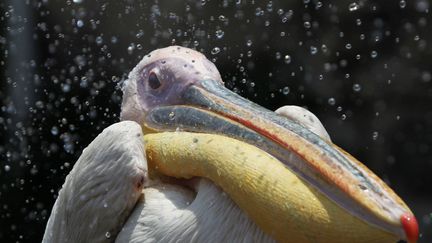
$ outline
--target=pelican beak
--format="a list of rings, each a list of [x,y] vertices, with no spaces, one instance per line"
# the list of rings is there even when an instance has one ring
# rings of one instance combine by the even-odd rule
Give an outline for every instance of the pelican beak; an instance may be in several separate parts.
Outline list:
[[[418,237],[418,228],[416,220],[413,214],[403,201],[380,179],[352,156],[332,143],[323,139],[302,126],[290,120],[247,100],[225,88],[222,84],[213,80],[203,80],[185,87],[178,105],[156,107],[147,112],[143,126],[147,132],[184,131],[219,134],[239,140],[252,145],[266,152],[276,159],[285,168],[299,178],[300,182],[295,185],[286,185],[293,187],[301,186],[310,190],[316,190],[318,196],[308,199],[316,200],[321,207],[319,212],[307,212],[301,208],[294,207],[290,209],[302,212],[304,217],[314,217],[315,213],[327,212],[329,205],[335,205],[341,209],[337,215],[331,214],[321,228],[325,232],[332,232],[327,235],[347,234],[342,226],[345,222],[337,221],[348,216],[355,218],[357,223],[367,225],[367,229],[357,233],[373,235],[380,233],[388,236],[387,240],[406,240],[410,242],[416,242]],[[275,177],[280,174],[267,172],[266,176]],[[286,200],[289,205],[289,198],[297,195],[286,195]],[[305,201],[305,204],[318,203]],[[241,176],[239,180],[249,177]],[[264,192],[257,191],[254,193],[259,194]],[[320,224],[312,226],[320,228]],[[221,147],[227,146],[220,142]],[[223,163],[217,165],[224,167]]]

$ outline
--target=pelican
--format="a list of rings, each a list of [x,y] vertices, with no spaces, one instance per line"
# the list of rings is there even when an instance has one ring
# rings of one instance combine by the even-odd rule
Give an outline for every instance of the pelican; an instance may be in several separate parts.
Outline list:
[[[321,123],[311,112],[296,106],[285,106],[273,112],[253,103],[226,89],[215,65],[199,52],[184,47],[173,46],[155,50],[144,57],[130,73],[124,87],[120,122],[108,127],[92,141],[82,154],[67,177],[54,205],[46,227],[43,242],[272,242],[392,242],[400,240],[416,243],[418,235],[417,222],[409,208],[386,184],[353,157],[333,143]]]

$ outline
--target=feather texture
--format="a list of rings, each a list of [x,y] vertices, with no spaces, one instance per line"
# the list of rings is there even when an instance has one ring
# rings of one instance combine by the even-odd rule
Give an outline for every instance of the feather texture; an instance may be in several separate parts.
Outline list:
[[[129,215],[140,196],[147,170],[145,160],[143,136],[139,125],[134,122],[128,121],[115,124],[105,129],[83,152],[65,181],[52,210],[42,242],[111,242]]]
[[[138,203],[134,211],[118,236],[116,242],[224,242],[274,242],[274,240],[267,235],[260,229],[256,225],[223,191],[212,182],[206,179],[199,179],[195,186],[197,194],[188,188],[169,184],[160,184],[150,188],[145,188],[143,196]]]

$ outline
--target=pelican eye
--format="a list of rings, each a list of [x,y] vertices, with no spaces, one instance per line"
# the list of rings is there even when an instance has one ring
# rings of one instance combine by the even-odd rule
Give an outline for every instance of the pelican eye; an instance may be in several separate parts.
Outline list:
[[[150,73],[148,80],[149,86],[153,89],[157,89],[161,86],[161,82],[159,80],[157,76],[153,71],[152,73]]]

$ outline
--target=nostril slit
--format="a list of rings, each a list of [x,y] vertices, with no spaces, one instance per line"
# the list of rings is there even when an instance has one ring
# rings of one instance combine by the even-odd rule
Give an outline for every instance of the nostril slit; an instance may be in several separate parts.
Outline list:
[[[366,186],[362,184],[358,184],[359,188],[362,190],[367,190],[367,187]]]

